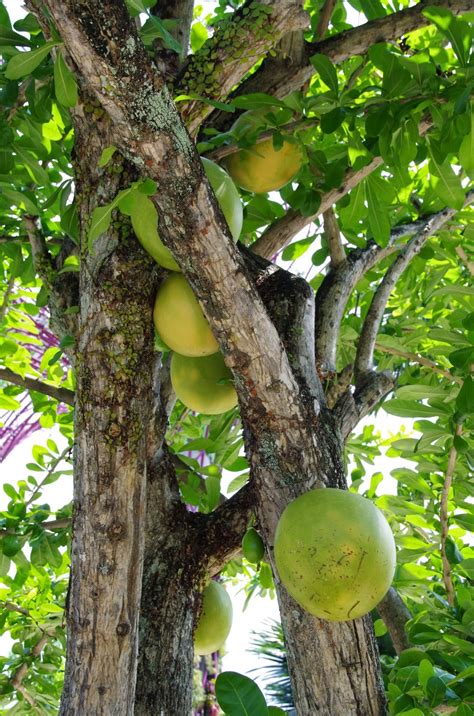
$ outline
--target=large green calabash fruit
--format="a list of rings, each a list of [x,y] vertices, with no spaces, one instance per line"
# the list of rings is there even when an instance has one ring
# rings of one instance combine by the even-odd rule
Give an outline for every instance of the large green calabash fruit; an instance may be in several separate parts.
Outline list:
[[[287,506],[280,518],[275,535],[275,561],[281,581],[292,597],[308,612],[320,618],[333,621],[345,621],[360,617],[371,611],[385,595],[392,582],[396,561],[395,543],[390,527],[382,513],[367,499],[353,493],[331,488],[312,490],[299,497]]]
[[[208,655],[217,651],[222,647],[231,629],[233,612],[231,600],[225,589],[220,583],[212,581],[207,585],[203,591],[202,600],[202,609],[198,624],[194,636],[194,650],[197,655]]]
[[[218,345],[200,306],[184,276],[177,273],[169,274],[160,286],[156,296],[153,315],[155,327],[160,337],[171,349],[184,356],[197,357],[210,355],[218,351]]]
[[[237,403],[237,395],[232,381],[233,377],[231,372],[225,364],[222,354],[218,353],[203,357],[187,357],[174,353],[171,360],[170,371],[171,381],[177,397],[188,409],[201,413],[211,415],[221,414],[233,408]]]

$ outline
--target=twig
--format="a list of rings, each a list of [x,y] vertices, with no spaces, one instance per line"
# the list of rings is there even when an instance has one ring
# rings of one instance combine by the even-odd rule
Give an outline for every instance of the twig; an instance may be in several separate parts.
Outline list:
[[[355,364],[355,376],[357,381],[366,373],[371,371],[376,338],[388,299],[399,278],[414,256],[421,250],[427,239],[435,233],[456,213],[455,209],[449,208],[434,214],[420,231],[415,234],[391,265],[375,293],[361,331]],[[464,205],[470,204],[474,199],[474,189],[466,197]]]
[[[448,557],[446,551],[446,545],[449,532],[448,513],[448,498],[456,465],[457,451],[453,443],[448,458],[448,463],[443,486],[440,505],[441,543],[441,553],[443,569],[443,579],[447,595],[448,603],[453,607],[455,598],[455,592],[451,575],[451,569]],[[462,425],[456,425],[455,436],[460,436],[462,433]]]
[[[332,207],[323,213],[325,235],[327,239],[332,267],[336,268],[346,260],[346,254],[342,242],[341,235],[333,207]]]
[[[321,40],[326,33],[336,4],[337,0],[326,0],[326,1],[320,11],[318,22],[315,33],[315,40]]]
[[[2,304],[0,306],[0,322],[1,324],[5,316],[8,308],[9,302],[10,297],[14,286],[15,281],[15,277],[10,276],[3,298]]]
[[[366,374],[362,383],[357,388],[354,393],[349,390],[338,400],[333,410],[334,415],[338,424],[344,440],[346,440],[354,428],[386,394],[393,390],[395,383],[393,376],[387,372],[377,372],[373,371]]]
[[[22,694],[24,698],[32,707],[36,707],[36,701],[28,692],[22,683],[27,673],[29,668],[28,664],[22,663],[11,678],[11,683],[14,689]],[[39,657],[46,644],[53,635],[51,632],[44,632],[43,636],[42,636],[33,648],[30,655],[34,658]]]
[[[62,460],[66,460],[68,455],[72,452],[73,446],[69,444],[58,457],[53,460],[49,467],[45,477],[41,481],[35,488],[29,498],[25,504],[28,506],[32,503],[37,495],[40,491],[46,481],[56,469]]]
[[[379,342],[375,342],[375,348],[377,351],[401,357],[425,367],[434,372],[443,376],[449,380],[462,385],[463,381],[448,371],[442,368],[434,362],[418,354],[384,345]]]
[[[48,288],[52,287],[56,271],[53,259],[48,251],[44,237],[41,232],[37,217],[26,214],[23,217],[23,221],[31,247],[34,265],[41,279]]]
[[[59,388],[45,383],[39,380],[21,376],[7,368],[0,368],[0,380],[2,380],[24,388],[28,390],[32,390],[46,395],[66,404],[74,406],[74,391],[64,388]]]

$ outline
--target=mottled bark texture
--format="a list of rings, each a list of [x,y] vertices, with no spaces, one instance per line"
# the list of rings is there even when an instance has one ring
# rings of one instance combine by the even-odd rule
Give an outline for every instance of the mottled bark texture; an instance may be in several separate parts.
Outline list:
[[[103,147],[112,144],[107,119],[92,121],[78,109],[75,114],[77,203],[81,228],[82,244],[81,249],[79,334],[75,348],[77,385],[75,412],[74,511],[71,579],[68,601],[68,638],[65,683],[60,713],[65,716],[133,713],[138,633],[138,611],[141,590],[145,505],[146,449],[145,429],[151,414],[150,396],[152,387],[153,335],[151,316],[156,280],[152,264],[133,237],[127,235],[127,226],[118,222],[96,242],[92,252],[87,252],[87,232],[92,212],[100,201],[110,201],[121,186],[129,184],[126,168],[118,162],[104,169],[97,168]]]

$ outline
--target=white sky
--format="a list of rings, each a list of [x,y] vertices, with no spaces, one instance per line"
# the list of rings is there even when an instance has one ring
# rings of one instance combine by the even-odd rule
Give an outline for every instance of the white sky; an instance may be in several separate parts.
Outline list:
[[[252,671],[259,663],[258,657],[248,652],[251,632],[262,629],[266,620],[279,618],[277,601],[258,597],[252,599],[246,611],[242,611],[245,596],[240,588],[229,585],[228,590],[232,598],[234,609],[234,617],[232,629],[226,645],[227,653],[223,660],[223,670],[234,670],[258,679]],[[36,444],[44,444],[48,437],[52,437],[56,442],[60,453],[65,445],[65,441],[56,428],[50,431],[37,432],[22,443],[1,465],[0,484],[8,482],[15,484],[17,480],[27,478],[25,465],[31,458],[31,447]],[[48,503],[54,512],[72,499],[72,478],[68,477],[44,488],[42,502]],[[389,471],[400,465],[401,461],[395,462],[385,457],[375,458],[375,464],[367,468],[367,481],[374,472],[382,472],[386,477],[378,489],[378,494],[389,493],[396,494],[396,481],[389,476]],[[384,438],[399,431],[402,422],[393,416],[383,414],[383,421],[377,420],[377,427],[382,433]],[[311,255],[317,246],[311,249],[293,265],[292,270],[305,275],[311,266]],[[13,22],[24,16],[25,12],[18,0],[4,0]],[[8,653],[12,641],[5,635],[0,640],[0,652],[4,654]],[[8,498],[1,489],[0,494],[0,509],[6,509]],[[210,9],[216,4],[212,1],[201,0],[200,4]],[[351,18],[354,25],[358,24],[358,14],[353,11]],[[311,278],[321,268],[313,268]],[[299,238],[306,236],[306,228]],[[404,421],[409,425],[413,421]]]

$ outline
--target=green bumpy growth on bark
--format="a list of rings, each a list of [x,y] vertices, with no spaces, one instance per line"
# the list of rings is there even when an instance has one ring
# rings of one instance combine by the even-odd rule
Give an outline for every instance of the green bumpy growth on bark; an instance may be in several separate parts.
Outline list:
[[[218,26],[211,40],[205,43],[203,47],[194,55],[186,68],[180,82],[179,89],[183,92],[196,93],[202,96],[213,98],[221,97],[221,85],[220,78],[223,66],[220,58],[225,57],[224,66],[246,58],[248,51],[248,39],[251,35],[254,42],[263,41],[262,55],[271,49],[274,43],[272,12],[271,6],[264,5],[258,2],[253,2],[240,10],[241,16],[237,22],[234,15],[223,22]]]

